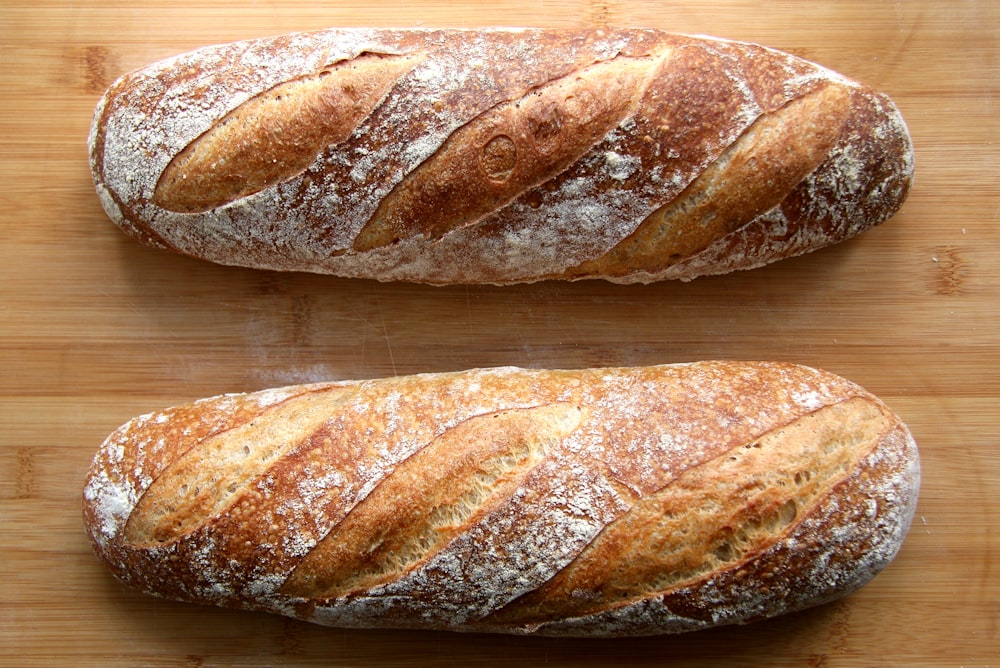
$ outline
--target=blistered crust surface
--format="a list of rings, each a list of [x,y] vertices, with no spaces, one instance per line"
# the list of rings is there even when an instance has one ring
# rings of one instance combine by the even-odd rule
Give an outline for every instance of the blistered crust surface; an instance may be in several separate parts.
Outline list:
[[[430,283],[517,283],[552,278],[607,278],[623,283],[692,277],[752,267],[840,241],[886,219],[900,207],[912,175],[912,146],[898,110],[873,92],[804,60],[754,45],[636,30],[574,31],[510,30],[446,31],[333,30],[210,47],[162,62],[118,80],[98,106],[91,136],[91,162],[98,193],[112,218],[138,240],[223,264]],[[758,120],[825,86],[839,87],[856,99],[847,126],[825,164],[780,205],[747,221],[737,216],[714,244],[699,243],[667,268],[631,267],[625,257],[595,271],[568,271],[598,261],[656,211],[674,200]],[[307,165],[309,149],[288,148],[294,160],[263,173],[260,190],[192,214],[155,205],[157,184],[177,157],[227,119],[286,85],[379,60],[407,65],[382,74],[363,108]],[[199,194],[186,207],[196,210],[216,200]],[[281,123],[263,123],[257,143]]]
[[[841,378],[798,366],[754,363],[703,363],[638,369],[535,371],[507,368],[303,387],[217,398],[136,418],[110,436],[97,455],[84,491],[86,523],[97,552],[119,578],[144,591],[182,600],[266,610],[325,624],[597,635],[659,633],[750,620],[813,604],[860,586],[888,563],[899,546],[912,515],[919,476],[915,447],[904,426],[875,398]],[[786,517],[744,555],[694,579],[679,579],[664,592],[653,589],[599,612],[503,619],[503,608],[539,589],[577,561],[610,526],[700,471],[710,471],[733,450],[838,411],[879,426],[877,437],[864,437],[850,463],[792,517]],[[319,420],[276,460],[249,474],[220,475],[231,488],[224,506],[194,507],[182,530],[133,541],[128,529],[137,508],[156,500],[157,489],[203,445],[257,424],[267,433],[305,399],[326,393],[336,397],[326,420]],[[394,522],[389,507],[403,498],[410,479],[426,515],[414,510],[419,521]],[[767,513],[777,502],[766,491],[732,506],[731,513]],[[337,573],[338,539],[359,547],[351,555],[357,577]],[[451,484],[419,486],[422,474]],[[232,448],[236,470],[246,470],[237,448]],[[836,463],[851,448],[830,455]]]

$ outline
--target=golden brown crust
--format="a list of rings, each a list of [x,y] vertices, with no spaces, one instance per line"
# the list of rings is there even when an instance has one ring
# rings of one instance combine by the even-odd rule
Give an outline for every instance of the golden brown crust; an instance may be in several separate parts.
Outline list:
[[[280,402],[252,421],[233,427],[202,440],[197,448],[192,448],[170,463],[158,476],[139,502],[124,529],[125,539],[136,545],[152,545],[169,542],[189,533],[210,518],[229,509],[235,499],[235,495],[296,447],[304,436],[311,435],[348,396],[350,390],[330,388],[322,392],[303,392]]]
[[[903,539],[913,511],[920,476],[915,445],[899,420],[876,398],[838,377],[794,365],[721,362],[645,368],[566,371],[496,369],[300,387],[212,399],[135,419],[111,435],[97,455],[85,488],[85,519],[96,550],[118,577],[145,591],[183,600],[267,610],[325,624],[597,635],[665,633],[768,616],[839,596],[863,584],[890,561]],[[193,500],[177,503],[183,485],[206,487]],[[197,468],[210,452],[214,469]],[[239,443],[255,443],[248,459]]]
[[[496,30],[334,30],[208,47],[129,74],[115,83],[98,105],[91,134],[91,165],[98,192],[110,217],[141,241],[225,264],[429,283],[518,283],[553,278],[603,278],[620,282],[684,279],[756,266],[843,240],[890,217],[904,200],[912,175],[912,149],[905,125],[891,102],[868,88],[793,56],[748,44],[644,30]],[[757,232],[762,220],[803,232],[784,241]],[[816,194],[810,180],[822,166],[837,195]],[[675,222],[677,209],[689,210],[692,196],[699,202],[690,216]],[[671,218],[662,240],[649,232]],[[776,141],[760,141],[762,127],[774,130]]]

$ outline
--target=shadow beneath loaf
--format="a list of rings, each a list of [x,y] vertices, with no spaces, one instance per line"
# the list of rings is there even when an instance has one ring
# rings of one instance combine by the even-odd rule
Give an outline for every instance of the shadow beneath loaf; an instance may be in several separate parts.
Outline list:
[[[863,257],[872,245],[871,232],[847,242],[758,269],[682,282],[670,281],[646,285],[617,285],[598,280],[572,282],[553,281],[504,287],[475,285],[439,287],[226,267],[138,245],[123,236],[118,243],[121,284],[131,307],[122,336],[142,331],[141,345],[156,346],[162,370],[183,369],[185,384],[197,391],[238,391],[332,379],[362,378],[507,365],[546,368],[645,365],[704,359],[774,359],[813,364],[808,335],[828,302],[866,308],[852,296],[879,283],[878,268]],[[847,274],[856,279],[861,265],[872,267],[863,285],[845,280]]]
[[[620,666],[671,665],[775,665],[775,657],[783,657],[794,665],[822,665],[825,654],[838,651],[835,645],[846,636],[848,602],[844,600],[744,626],[730,626],[677,635],[601,639],[532,637],[458,633],[439,631],[341,629],[325,627],[266,614],[206,607],[158,600],[136,594],[123,605],[129,619],[117,622],[117,634],[134,642],[135,655],[184,657],[190,665],[245,664],[251,660],[289,667],[327,665],[380,666],[413,665],[547,665],[611,665]]]

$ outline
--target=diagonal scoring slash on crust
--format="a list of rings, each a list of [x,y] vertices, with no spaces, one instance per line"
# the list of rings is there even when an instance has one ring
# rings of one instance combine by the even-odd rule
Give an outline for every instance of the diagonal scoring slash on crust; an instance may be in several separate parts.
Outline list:
[[[528,408],[514,409],[472,417],[447,430],[402,463],[345,517],[297,566],[279,591],[284,594],[314,599],[327,599],[354,593],[400,577],[415,566],[433,556],[464,531],[466,525],[508,499],[520,482],[543,461],[550,450],[579,426],[584,413],[573,404],[559,402]]]
[[[548,619],[583,616],[663,593],[708,574],[735,566],[776,542],[821,499],[852,472],[891,425],[891,420],[876,403],[858,396],[817,410],[687,471],[658,491],[639,499],[626,514],[611,522],[571,563],[542,586],[522,596],[491,615],[488,621],[504,624],[534,624]]]
[[[391,56],[373,53],[364,53],[352,59],[327,66],[319,72],[279,84],[235,108],[173,158],[156,184],[153,200],[165,209],[183,213],[195,213],[208,211],[292,178],[307,169],[328,146],[344,141],[377,106],[396,82],[424,58],[420,55]]]
[[[599,62],[531,90],[523,96],[486,111],[451,134],[438,151],[407,176],[384,200],[356,237],[353,248],[360,252],[387,246],[404,239],[421,235],[437,239],[450,231],[471,225],[532,187],[556,177],[584,155],[632,113],[658,64],[670,55],[670,49],[652,57],[618,57]]]
[[[166,468],[145,491],[132,512],[124,530],[125,540],[137,547],[163,544],[180,538],[201,527],[204,522],[231,507],[247,487],[300,444],[301,440],[321,426],[330,416],[333,410],[353,396],[356,390],[352,388],[329,389],[303,393],[285,400],[266,410],[249,422],[211,436],[186,452]]]
[[[850,113],[851,93],[840,85],[827,85],[792,100],[777,110],[762,115],[678,196],[649,215],[633,232],[605,254],[566,271],[567,279],[592,274],[623,275],[629,272],[615,267],[629,267],[629,271],[642,270],[651,273],[666,270],[672,263],[700,252],[717,239],[738,229],[759,215],[780,204],[797,185],[826,159]]]

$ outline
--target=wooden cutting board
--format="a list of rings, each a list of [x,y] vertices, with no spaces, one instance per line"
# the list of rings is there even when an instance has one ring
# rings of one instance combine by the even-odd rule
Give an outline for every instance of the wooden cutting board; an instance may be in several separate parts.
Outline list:
[[[595,2],[503,0],[492,2],[190,2],[6,0],[0,17],[0,413],[0,665],[202,666],[215,665],[513,665],[622,664],[816,666],[996,666],[1000,660],[1000,575],[998,569],[1000,334],[996,314],[1000,295],[1000,163],[995,143],[1000,135],[1000,2],[980,1],[836,2]],[[366,377],[506,364],[551,367],[665,363],[710,358],[778,359],[818,366],[855,380],[884,398],[907,420],[922,448],[924,483],[917,519],[898,559],[868,587],[837,603],[756,625],[680,636],[623,641],[564,641],[407,632],[331,630],[275,617],[158,601],[124,589],[93,558],[82,529],[79,498],[85,470],[104,435],[135,414],[198,397],[312,380]],[[399,26],[646,26],[756,41],[810,58],[890,93],[907,117],[917,148],[917,186],[896,218],[848,243],[756,271],[680,284],[622,287],[600,283],[551,283],[502,289],[487,287],[430,288],[223,268],[140,247],[120,235],[100,208],[89,178],[85,141],[94,104],[116,75],[163,57],[208,43],[338,25]]]

